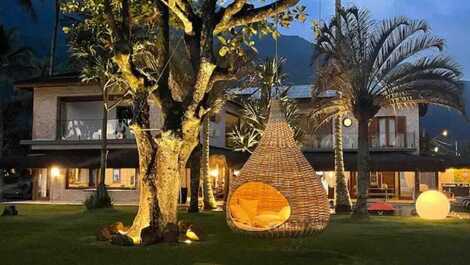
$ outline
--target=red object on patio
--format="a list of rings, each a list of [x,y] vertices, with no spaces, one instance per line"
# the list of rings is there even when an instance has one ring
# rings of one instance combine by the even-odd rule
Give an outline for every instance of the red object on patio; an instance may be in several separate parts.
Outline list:
[[[388,214],[393,214],[396,209],[394,208],[392,204],[384,202],[374,202],[369,205],[368,210],[370,213],[374,213],[379,215]]]

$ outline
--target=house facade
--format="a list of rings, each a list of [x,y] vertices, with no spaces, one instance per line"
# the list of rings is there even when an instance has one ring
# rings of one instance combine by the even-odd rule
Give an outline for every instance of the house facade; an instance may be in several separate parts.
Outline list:
[[[68,202],[81,203],[95,190],[99,173],[100,151],[102,141],[103,117],[103,104],[99,87],[94,85],[82,85],[75,76],[60,76],[52,78],[17,83],[17,89],[29,89],[33,94],[33,116],[32,139],[25,139],[20,143],[30,146],[31,154],[21,162],[24,167],[30,168],[33,179],[33,200],[45,200],[53,202]],[[369,194],[371,198],[384,199],[413,200],[420,191],[439,188],[439,171],[445,171],[444,165],[435,159],[419,156],[419,108],[411,108],[406,110],[381,109],[370,124],[371,169]],[[129,102],[124,101],[109,112],[106,124],[108,152],[105,183],[114,202],[118,204],[135,204],[138,200],[139,187],[138,178],[139,171],[135,140],[129,129],[131,114]],[[249,154],[232,152],[228,147],[226,136],[239,122],[240,105],[236,102],[227,102],[222,111],[210,119],[210,133],[211,149],[210,174],[213,178],[216,191],[223,197],[229,177],[235,177]],[[319,176],[327,182],[330,196],[334,195],[335,181],[333,149],[334,145],[333,126],[330,121],[314,133],[306,130],[300,142],[305,155]],[[356,181],[357,123],[353,117],[347,116],[343,119],[343,137],[346,173],[352,197],[356,194]],[[307,115],[309,108],[309,86],[296,86],[289,92],[289,96],[297,101],[301,112]],[[157,133],[163,122],[157,107],[152,107],[150,113],[152,133]],[[181,203],[185,203],[190,192],[189,188],[190,168],[181,178]]]

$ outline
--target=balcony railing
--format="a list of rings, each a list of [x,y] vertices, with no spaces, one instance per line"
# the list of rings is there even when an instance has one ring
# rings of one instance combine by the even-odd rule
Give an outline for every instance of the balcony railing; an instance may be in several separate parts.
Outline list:
[[[414,131],[409,133],[386,134],[370,135],[369,138],[369,147],[373,150],[393,150],[416,149],[416,137]],[[320,135],[312,134],[305,134],[302,140],[303,148],[307,150],[332,150],[334,147],[334,136],[331,134]],[[343,148],[346,150],[356,150],[358,147],[358,134],[343,134]]]
[[[59,122],[60,130],[60,139],[63,140],[75,141],[90,140],[101,140],[102,136],[102,119],[79,119],[77,120],[63,120]],[[123,119],[113,119],[107,121],[107,140],[124,139],[134,139],[134,135],[130,131],[129,125],[131,120]]]

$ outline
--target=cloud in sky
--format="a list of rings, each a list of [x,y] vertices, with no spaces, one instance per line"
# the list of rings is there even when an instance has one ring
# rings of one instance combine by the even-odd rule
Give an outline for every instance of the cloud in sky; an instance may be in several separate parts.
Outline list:
[[[425,19],[431,26],[433,33],[447,40],[446,52],[454,57],[464,68],[464,72],[466,79],[470,79],[470,34],[468,34],[470,23],[470,1],[466,0],[416,0],[412,1],[408,0],[343,0],[343,5],[347,6],[352,5],[369,9],[373,18],[380,19],[396,16],[405,16],[417,19]],[[301,0],[301,3],[306,6],[309,14],[310,21],[302,24],[297,23],[287,30],[283,30],[283,33],[290,35],[298,35],[311,41],[313,40],[313,34],[311,30],[311,21],[314,19],[320,19],[328,21],[334,13],[334,4],[335,0]]]

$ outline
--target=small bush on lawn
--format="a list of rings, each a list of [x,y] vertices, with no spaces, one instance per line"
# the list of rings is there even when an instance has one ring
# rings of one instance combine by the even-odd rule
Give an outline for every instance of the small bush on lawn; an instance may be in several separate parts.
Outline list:
[[[85,201],[84,203],[85,207],[89,210],[107,208],[111,208],[112,206],[112,200],[108,193],[107,189],[106,189],[105,185],[99,185],[95,193],[91,194]]]

